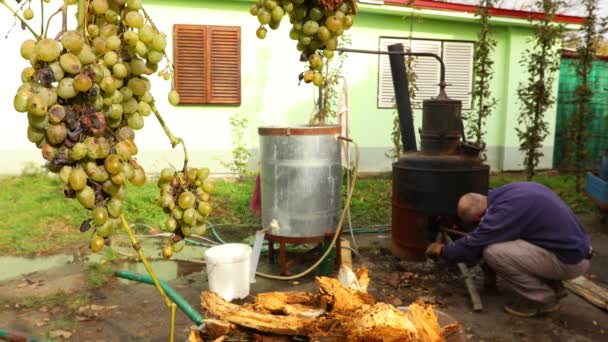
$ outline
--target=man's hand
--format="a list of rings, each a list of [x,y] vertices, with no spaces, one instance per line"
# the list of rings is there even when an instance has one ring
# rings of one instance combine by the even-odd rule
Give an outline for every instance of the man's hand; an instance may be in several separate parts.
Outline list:
[[[435,259],[439,257],[443,248],[444,244],[435,242],[430,244],[426,250],[425,255],[430,258]]]

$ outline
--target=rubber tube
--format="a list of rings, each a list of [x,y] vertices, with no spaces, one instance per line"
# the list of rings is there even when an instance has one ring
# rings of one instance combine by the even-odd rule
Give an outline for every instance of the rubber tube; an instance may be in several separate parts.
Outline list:
[[[198,327],[203,323],[204,319],[198,311],[197,311],[177,292],[167,283],[164,281],[159,279],[159,283],[167,295]],[[152,285],[154,282],[150,276],[132,272],[128,271],[116,271],[115,275],[122,278],[138,282]]]

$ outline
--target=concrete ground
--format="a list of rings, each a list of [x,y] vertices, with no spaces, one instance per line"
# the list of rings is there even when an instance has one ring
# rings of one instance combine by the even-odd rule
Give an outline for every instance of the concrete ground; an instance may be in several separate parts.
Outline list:
[[[497,296],[481,292],[484,310],[477,313],[472,311],[464,284],[456,269],[435,264],[430,261],[423,263],[408,262],[396,259],[390,253],[390,234],[366,234],[356,236],[360,254],[352,257],[354,265],[366,265],[370,272],[371,281],[369,292],[379,300],[388,302],[398,306],[405,305],[421,297],[428,302],[435,303],[437,308],[461,322],[468,341],[607,341],[608,313],[599,309],[571,292],[563,301],[562,310],[543,318],[526,319],[512,317],[504,313],[502,307],[511,294],[504,287]],[[166,341],[169,333],[169,312],[156,291],[152,286],[113,279],[110,283],[96,290],[90,290],[91,301],[77,317],[78,324],[76,329],[67,329],[70,341]],[[0,294],[9,295],[9,302],[0,307],[0,329],[7,328],[20,331],[31,336],[42,336],[56,327],[53,322],[60,319],[67,310],[60,305],[23,308],[13,304],[19,294],[11,289],[18,287],[16,280],[0,282]],[[179,277],[169,282],[192,306],[200,310],[199,292],[208,288],[204,265],[180,263],[173,273]],[[596,252],[589,275],[599,282],[608,283],[608,225],[600,225],[598,217],[591,215],[581,218],[590,234]],[[30,275],[29,279],[46,279],[47,284],[60,284],[63,279],[66,286],[54,287],[74,294],[77,288],[66,283],[80,281],[73,276],[83,271],[73,264]],[[271,291],[314,290],[313,275],[294,281],[281,281],[269,280],[259,277],[251,289],[252,293]],[[185,341],[192,322],[182,312],[178,312],[176,320],[176,341]],[[260,266],[263,270],[277,273],[277,266],[269,264],[263,255]],[[309,253],[296,263],[310,266],[316,256]],[[481,277],[476,277],[477,286],[481,290]]]

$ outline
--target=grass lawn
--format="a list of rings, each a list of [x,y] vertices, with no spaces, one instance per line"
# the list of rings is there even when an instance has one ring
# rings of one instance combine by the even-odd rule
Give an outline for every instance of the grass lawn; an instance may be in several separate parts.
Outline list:
[[[88,213],[74,200],[66,199],[63,195],[59,181],[44,174],[4,178],[0,180],[0,255],[28,255],[56,252],[67,246],[86,241],[91,237],[92,232],[82,233],[77,229]],[[351,205],[351,214],[354,227],[371,227],[381,225],[390,225],[391,217],[391,179],[384,177],[358,179]],[[211,223],[218,224],[256,226],[261,221],[249,212],[249,201],[254,187],[253,180],[249,179],[240,182],[217,180],[217,192],[213,200],[216,207],[210,218]],[[165,214],[154,204],[158,191],[155,183],[150,182],[139,188],[130,187],[125,211],[129,220],[142,226],[157,227],[165,221]],[[595,208],[585,196],[574,192],[574,177],[559,175],[540,175],[534,180],[546,185],[555,191],[578,213],[592,212]],[[524,179],[521,175],[508,173],[491,176],[491,186],[495,187]]]

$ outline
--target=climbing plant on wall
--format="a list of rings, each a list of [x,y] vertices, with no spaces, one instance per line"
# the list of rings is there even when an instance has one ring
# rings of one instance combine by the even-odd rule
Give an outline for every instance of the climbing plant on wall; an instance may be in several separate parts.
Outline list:
[[[576,64],[576,73],[580,81],[575,92],[576,111],[568,123],[567,132],[568,142],[566,152],[571,165],[573,166],[576,177],[576,190],[580,193],[586,164],[589,158],[587,144],[590,134],[588,127],[593,118],[593,113],[591,109],[591,102],[594,93],[590,83],[589,77],[591,73],[593,62],[598,49],[598,43],[601,38],[605,25],[599,22],[597,17],[598,5],[598,0],[582,0],[586,10],[586,16],[585,21],[579,32],[580,38],[580,43],[577,48],[577,52],[578,58]]]
[[[563,31],[563,26],[552,21],[559,7],[559,3],[553,0],[536,0],[534,6],[545,14],[543,18],[533,22],[534,35],[528,40],[530,45],[522,54],[520,62],[527,72],[527,79],[519,85],[517,92],[520,102],[520,114],[518,119],[519,127],[516,129],[520,143],[520,150],[525,153],[523,162],[528,180],[531,180],[539,163],[540,158],[544,155],[542,151],[543,142],[549,132],[549,127],[544,117],[545,112],[555,103],[555,97],[551,94],[556,73],[559,68],[560,55],[557,47]]]
[[[494,5],[494,0],[480,0],[476,9],[476,14],[479,18],[480,30],[478,34],[478,40],[475,46],[475,51],[473,63],[473,69],[475,77],[475,81],[472,94],[473,98],[474,108],[468,116],[468,138],[480,145],[484,140],[484,136],[486,132],[484,127],[487,119],[492,113],[492,110],[496,107],[497,101],[492,95],[490,88],[490,83],[494,74],[493,68],[494,62],[491,55],[496,45],[496,41],[492,36],[491,28],[489,23],[490,17],[489,9]]]

